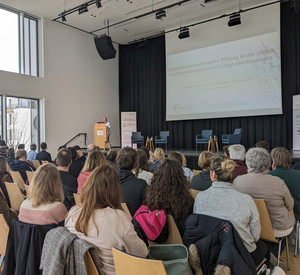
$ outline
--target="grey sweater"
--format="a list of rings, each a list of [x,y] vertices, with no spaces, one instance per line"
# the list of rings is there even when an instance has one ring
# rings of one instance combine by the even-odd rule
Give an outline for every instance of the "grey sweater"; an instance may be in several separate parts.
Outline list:
[[[237,231],[245,246],[250,253],[256,249],[256,242],[259,240],[261,227],[260,226],[260,220],[258,211],[254,201],[249,195],[243,194],[234,189],[233,185],[231,183],[221,182],[213,182],[211,187],[205,191],[199,193],[196,198],[193,212],[197,214],[202,214],[230,221]]]

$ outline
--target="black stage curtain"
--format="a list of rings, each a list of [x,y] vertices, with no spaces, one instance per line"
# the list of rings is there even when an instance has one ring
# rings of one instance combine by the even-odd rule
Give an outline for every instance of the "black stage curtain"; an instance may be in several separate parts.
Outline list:
[[[231,133],[236,128],[243,128],[242,144],[248,148],[253,146],[258,140],[265,140],[269,142],[272,148],[278,146],[284,146],[291,150],[292,146],[292,96],[300,93],[300,57],[299,53],[300,47],[300,12],[296,13],[289,3],[281,3],[281,23],[282,89],[283,115],[245,117],[176,121],[166,122],[165,118],[166,114],[166,83],[165,60],[165,36],[147,40],[144,44],[138,43],[119,47],[119,94],[120,112],[127,111],[137,111],[137,129],[145,136],[151,136],[158,135],[160,130],[165,130],[170,131],[170,148],[191,148],[195,147],[195,135],[200,134],[202,129],[213,129],[214,133],[220,138],[223,133]]]

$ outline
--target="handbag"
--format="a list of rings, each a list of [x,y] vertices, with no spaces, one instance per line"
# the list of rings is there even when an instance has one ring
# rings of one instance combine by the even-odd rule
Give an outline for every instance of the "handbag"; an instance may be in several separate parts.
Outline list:
[[[168,275],[193,275],[188,259],[188,250],[184,245],[180,244],[166,244],[164,245],[156,245],[148,247],[149,256],[151,259],[163,261],[166,271]]]

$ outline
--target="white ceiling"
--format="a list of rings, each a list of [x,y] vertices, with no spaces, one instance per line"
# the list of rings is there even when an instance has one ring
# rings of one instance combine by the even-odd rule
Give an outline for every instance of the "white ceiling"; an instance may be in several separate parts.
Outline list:
[[[155,13],[142,18],[129,21],[125,23],[110,27],[110,35],[114,41],[123,44],[146,37],[160,33],[164,31],[197,22],[220,15],[231,13],[239,9],[239,0],[218,0],[205,4],[203,0],[192,0],[181,5],[166,10],[167,16],[162,20],[155,19]],[[92,32],[106,26],[108,19],[110,25],[169,5],[175,3],[179,2],[179,0],[102,0],[102,8],[97,9],[95,5],[89,6],[88,12],[80,15],[76,12],[66,16],[66,23],[72,26],[79,28],[88,32]],[[58,17],[58,14],[88,1],[89,0],[0,0],[0,4],[2,4],[38,17],[43,17],[52,20]],[[273,1],[251,0],[240,0],[241,9],[244,9]],[[93,34],[99,35],[108,32],[104,29]]]

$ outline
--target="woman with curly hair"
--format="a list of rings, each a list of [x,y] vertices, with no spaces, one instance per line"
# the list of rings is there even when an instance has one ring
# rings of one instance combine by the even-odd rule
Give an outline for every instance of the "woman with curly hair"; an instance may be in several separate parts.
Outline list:
[[[145,205],[151,210],[164,209],[167,213],[172,215],[176,223],[181,234],[182,234],[185,228],[184,224],[187,217],[190,213],[192,213],[194,201],[189,191],[188,183],[186,178],[183,173],[181,165],[177,160],[168,159],[164,159],[158,166],[152,178],[151,183],[146,192],[146,196]]]

